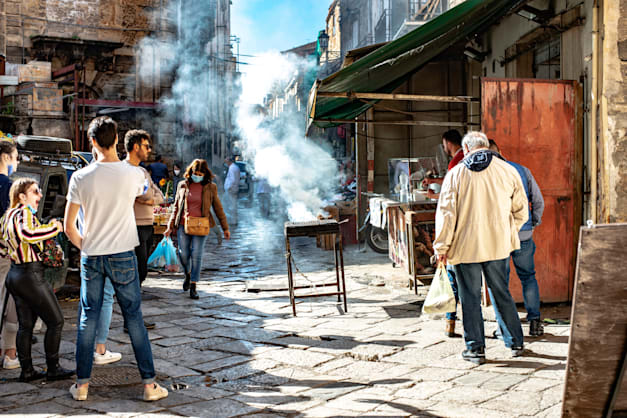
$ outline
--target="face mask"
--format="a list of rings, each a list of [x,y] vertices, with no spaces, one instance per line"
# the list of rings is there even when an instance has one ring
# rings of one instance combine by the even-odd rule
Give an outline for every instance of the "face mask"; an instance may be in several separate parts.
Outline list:
[[[204,176],[192,175],[191,177],[193,182],[198,183],[202,182],[204,178]]]
[[[174,173],[177,177],[180,173],[180,170],[176,170],[175,168]]]
[[[8,164],[8,176],[11,176],[14,172],[14,167],[11,163],[9,166]]]
[[[37,212],[37,210],[33,208],[29,203],[27,206],[27,208],[34,214],[38,213]]]

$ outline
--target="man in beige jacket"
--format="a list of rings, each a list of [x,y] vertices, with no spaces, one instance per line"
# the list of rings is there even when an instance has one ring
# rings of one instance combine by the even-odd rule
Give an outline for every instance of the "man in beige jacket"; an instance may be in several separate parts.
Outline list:
[[[488,138],[482,132],[470,132],[463,138],[462,145],[465,156],[464,160],[447,173],[441,191],[436,216],[436,238],[434,245],[439,260],[454,266],[463,315],[464,336],[467,348],[462,354],[463,358],[476,364],[485,363],[485,339],[483,319],[481,309],[481,284],[482,272],[494,297],[494,302],[502,316],[501,326],[506,347],[511,348],[513,357],[521,355],[523,350],[523,333],[515,304],[507,285],[506,268],[511,252],[520,248],[518,232],[528,218],[528,203],[518,171],[489,149]]]

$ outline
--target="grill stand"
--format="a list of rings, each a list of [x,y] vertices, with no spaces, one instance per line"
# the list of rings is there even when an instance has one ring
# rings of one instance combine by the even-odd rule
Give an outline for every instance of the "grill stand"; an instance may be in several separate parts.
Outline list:
[[[336,283],[325,283],[313,286],[316,287],[329,287],[336,286],[338,291],[332,292],[318,293],[303,295],[296,295],[295,292],[294,280],[292,268],[292,256],[289,237],[304,236],[315,237],[329,234],[329,227],[335,230],[331,222],[325,224],[326,227],[324,231],[316,231],[308,224],[299,231],[298,224],[286,224],[285,232],[286,244],[286,256],[288,275],[289,296],[294,316],[296,316],[296,299],[301,298],[336,296],[338,297],[338,302],[341,302],[343,297],[344,312],[347,312],[347,305],[342,242],[341,235],[339,232],[339,223],[333,222],[337,227],[337,231],[332,234],[334,237],[333,246],[336,277]],[[296,288],[304,288],[300,286]]]

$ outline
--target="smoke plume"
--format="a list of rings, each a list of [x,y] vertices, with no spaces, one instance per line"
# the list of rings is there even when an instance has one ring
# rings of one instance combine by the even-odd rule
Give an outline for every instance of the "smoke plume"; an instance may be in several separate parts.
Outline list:
[[[176,37],[147,37],[139,45],[138,69],[143,82],[153,83],[156,61],[161,74],[170,74],[173,80],[171,92],[161,99],[163,118],[207,126],[220,114],[232,115],[235,131],[230,133],[240,138],[239,148],[245,159],[252,163],[255,177],[267,179],[270,186],[274,187],[286,205],[287,214],[292,221],[312,220],[318,215],[337,184],[337,166],[330,153],[305,136],[305,109],[286,111],[274,119],[259,111],[265,97],[272,93],[281,92],[292,78],[310,70],[315,63],[295,56],[271,52],[256,57],[238,82],[226,72],[215,71],[216,65],[227,58],[215,51],[215,45],[222,45],[225,39],[216,39],[211,27],[216,14],[215,1],[211,0],[184,1],[185,7],[175,5],[168,13],[176,17]],[[177,155],[182,156],[189,152],[190,143],[178,139]],[[224,111],[225,103],[236,104],[236,112]],[[237,94],[239,96],[225,100],[224,95]],[[310,86],[300,86],[308,92]]]
[[[304,118],[305,108],[298,111],[288,104],[275,120],[258,111],[258,107],[250,105],[262,103],[264,97],[271,93],[283,91],[287,83],[299,74],[307,73],[315,63],[293,55],[271,52],[257,57],[250,68],[242,77],[242,94],[235,124],[240,128],[240,134],[245,144],[245,154],[253,158],[256,175],[267,179],[270,185],[278,188],[281,196],[287,205],[287,212],[290,220],[297,221],[314,220],[325,205],[325,200],[330,197],[337,182],[337,169],[336,162],[327,151],[304,136],[305,131]]]

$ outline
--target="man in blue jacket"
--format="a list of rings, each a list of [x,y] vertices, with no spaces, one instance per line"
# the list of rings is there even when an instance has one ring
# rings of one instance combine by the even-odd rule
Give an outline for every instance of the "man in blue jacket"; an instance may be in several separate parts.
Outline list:
[[[527,313],[527,319],[530,325],[529,336],[543,336],[543,326],[541,321],[539,289],[535,274],[534,256],[536,247],[533,238],[533,229],[540,224],[544,209],[544,201],[538,185],[529,169],[511,161],[506,161],[518,171],[521,177],[530,206],[529,218],[519,232],[521,248],[512,252],[511,256],[518,276],[521,281],[523,291],[524,303]],[[502,156],[495,140],[490,140],[490,150]],[[495,313],[498,323],[500,315],[495,305]],[[507,276],[509,279],[509,262],[507,268]]]

